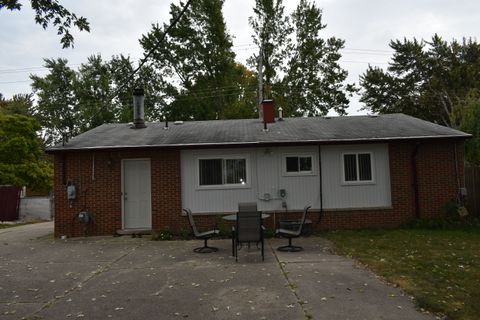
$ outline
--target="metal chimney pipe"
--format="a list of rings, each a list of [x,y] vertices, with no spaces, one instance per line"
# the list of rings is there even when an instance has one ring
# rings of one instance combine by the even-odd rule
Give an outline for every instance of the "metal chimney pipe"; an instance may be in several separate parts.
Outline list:
[[[142,128],[146,128],[145,122],[144,119],[144,92],[143,88],[135,88],[133,94],[133,104],[134,128],[137,129]]]

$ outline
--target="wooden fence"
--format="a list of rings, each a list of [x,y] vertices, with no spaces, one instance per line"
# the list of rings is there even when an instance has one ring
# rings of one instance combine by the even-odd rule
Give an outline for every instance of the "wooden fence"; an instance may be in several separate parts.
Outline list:
[[[465,185],[467,190],[466,205],[469,213],[476,216],[476,217],[480,217],[480,167],[465,165]]]

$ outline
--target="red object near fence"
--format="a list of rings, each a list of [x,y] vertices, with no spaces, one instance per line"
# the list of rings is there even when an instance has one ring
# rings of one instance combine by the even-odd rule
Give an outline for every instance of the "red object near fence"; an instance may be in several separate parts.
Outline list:
[[[0,221],[14,221],[19,219],[19,214],[20,198],[21,188],[13,186],[0,186]]]

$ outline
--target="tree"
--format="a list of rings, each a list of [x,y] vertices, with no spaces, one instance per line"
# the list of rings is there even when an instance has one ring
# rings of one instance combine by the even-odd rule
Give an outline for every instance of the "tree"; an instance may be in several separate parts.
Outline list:
[[[454,107],[462,104],[469,92],[473,89],[480,89],[480,45],[475,41],[464,39],[461,43],[454,39],[450,44],[437,35],[433,35],[431,42],[405,39],[392,41],[390,45],[394,52],[392,59],[386,71],[377,67],[369,67],[360,79],[362,90],[361,102],[365,103],[365,109],[380,113],[391,113],[400,112],[421,118],[430,121],[453,127],[457,126],[453,114]]]
[[[59,4],[57,0],[30,0],[31,6],[35,13],[35,22],[40,25],[45,29],[51,24],[57,28],[57,34],[61,36],[61,43],[63,48],[73,47],[74,39],[70,31],[71,27],[75,27],[80,31],[90,31],[89,23],[86,18],[81,16],[79,17],[74,13],[70,12],[66,8]],[[4,8],[8,10],[21,10],[22,4],[17,0],[0,0],[0,10]]]
[[[162,115],[162,109],[165,104],[162,87],[164,84],[152,67],[148,66],[142,67],[136,75],[133,80],[124,85],[126,80],[133,70],[133,63],[128,57],[120,56],[114,56],[108,61],[103,60],[100,55],[92,55],[81,65],[77,71],[68,66],[68,61],[64,59],[45,59],[45,66],[49,72],[45,77],[32,75],[32,87],[37,96],[37,103],[33,110],[33,115],[38,119],[44,130],[46,144],[50,145],[72,137],[102,124],[110,122],[133,122],[132,99],[133,90],[137,85],[142,87],[146,90],[145,115],[147,120],[159,120]]]
[[[0,114],[0,185],[5,184],[19,186],[29,186],[35,189],[43,189],[46,187],[50,188],[52,184],[53,169],[49,163],[42,158],[43,153],[36,132],[41,128],[34,118],[21,115],[8,115]]]
[[[177,81],[177,86],[165,84],[165,94],[169,96],[171,102],[165,108],[166,117],[171,120],[190,120],[223,119],[232,114],[232,107],[247,88],[240,87],[243,82],[239,80],[240,73],[234,58],[231,36],[227,33],[222,11],[224,0],[201,0],[193,2],[178,22],[172,29],[160,46],[157,45],[169,25],[152,25],[152,30],[141,38],[140,42],[146,53],[155,48],[151,61],[163,79],[173,79]],[[176,18],[183,7],[183,2],[179,5],[171,4],[171,22]]]
[[[284,96],[282,103],[285,115],[304,115],[311,116],[326,115],[332,107],[338,114],[344,114],[349,103],[348,96],[355,92],[354,84],[343,84],[347,77],[348,72],[340,67],[339,62],[341,55],[339,51],[344,47],[344,40],[333,37],[326,39],[321,38],[320,33],[326,26],[322,21],[322,11],[315,4],[305,0],[301,0],[292,16],[295,33],[295,45],[291,45],[286,76],[283,78],[281,90]]]
[[[254,11],[254,16],[249,17],[249,23],[255,33],[252,37],[255,44],[261,48],[263,73],[267,90],[267,98],[269,93],[271,85],[276,82],[278,77],[284,69],[287,52],[287,48],[290,42],[289,37],[292,31],[289,19],[285,14],[282,0],[256,0]],[[252,67],[256,67],[258,63],[258,55],[254,55],[249,59],[249,63]]]
[[[31,116],[32,114],[33,98],[33,94],[15,94],[12,98],[7,100],[0,94],[0,114],[4,114],[8,115],[15,114],[20,115]]]
[[[473,135],[472,139],[466,140],[465,157],[470,164],[476,165],[480,165],[480,91],[476,89],[472,89],[461,103],[455,106],[453,112],[453,117],[455,121],[459,125],[459,129]]]
[[[77,76],[74,70],[69,67],[67,59],[45,59],[45,66],[50,72],[44,77],[31,75],[33,92],[37,94],[38,103],[34,108],[34,114],[40,123],[45,132],[45,143],[49,145],[74,136],[80,133],[79,124],[82,120],[79,113],[79,108],[75,94],[74,86]]]

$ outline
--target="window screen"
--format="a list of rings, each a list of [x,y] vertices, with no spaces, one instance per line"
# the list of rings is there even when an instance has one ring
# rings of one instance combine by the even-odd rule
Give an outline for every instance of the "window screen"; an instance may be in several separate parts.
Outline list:
[[[298,172],[299,170],[299,168],[298,157],[286,157],[286,171],[289,172]]]
[[[293,156],[289,156],[285,158],[286,160],[286,172],[289,173],[297,173],[308,172],[312,172],[312,157],[310,156],[303,157]]]
[[[359,176],[359,180],[362,181],[371,181],[372,179],[371,161],[371,157],[370,154],[366,153],[367,154],[358,154],[358,160]]]
[[[227,159],[225,160],[226,172],[226,176],[225,183],[228,184],[245,184],[246,182],[246,160],[244,159]]]
[[[357,173],[356,158],[356,154],[345,154],[344,157],[344,173],[345,181],[357,181]]]
[[[300,171],[312,171],[312,158],[310,157],[299,157],[299,161]]]
[[[344,172],[344,176],[345,182],[359,181],[372,181],[372,168],[371,153],[356,153],[354,154],[343,154]]]
[[[200,185],[218,185],[223,184],[222,177],[222,159],[200,159],[199,162],[199,180]]]
[[[246,159],[199,159],[199,185],[202,186],[214,185],[233,184],[247,184]]]

